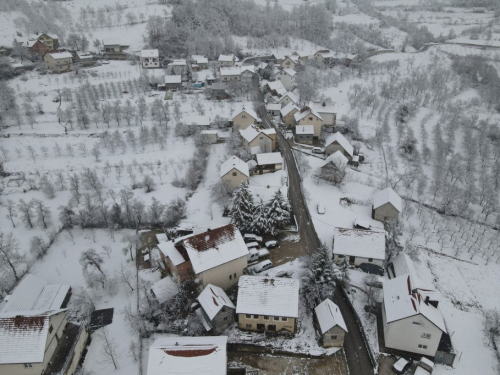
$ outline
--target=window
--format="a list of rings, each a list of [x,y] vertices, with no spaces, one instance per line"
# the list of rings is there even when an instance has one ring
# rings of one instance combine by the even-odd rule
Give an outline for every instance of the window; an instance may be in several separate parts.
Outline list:
[[[287,321],[287,317],[282,317],[281,320],[283,321]]]
[[[242,118],[246,118],[246,115],[242,115]]]
[[[229,279],[232,280],[232,275],[229,275]]]
[[[53,329],[53,327],[54,326],[50,325],[49,330],[49,334],[52,333]]]
[[[272,318],[276,321],[280,320],[279,319],[279,317],[275,316]]]
[[[237,172],[233,172],[232,175],[233,176],[237,176]]]
[[[251,314],[246,314],[246,318],[250,318],[249,319],[251,318]]]
[[[369,262],[373,262],[373,258],[369,258],[368,261]]]
[[[431,338],[431,334],[426,333],[422,333],[421,337],[426,339],[430,339]]]
[[[336,335],[331,335],[330,338],[332,340],[337,340],[338,336]]]
[[[223,320],[226,321],[228,318],[226,315]]]
[[[413,321],[412,324],[419,325],[421,325],[421,323],[417,321]]]
[[[236,278],[236,273],[235,274],[234,272],[233,277]]]
[[[24,368],[32,368],[32,364],[30,363],[25,363],[24,366]]]
[[[263,140],[263,137],[262,136],[258,139]]]
[[[425,345],[419,344],[418,347],[420,349],[425,349],[423,350],[427,349],[427,345]]]
[[[246,324],[246,329],[252,329],[252,324]]]
[[[254,320],[255,319],[259,319],[259,315],[253,315]]]
[[[264,320],[269,320],[269,316],[264,315]]]
[[[311,121],[313,120],[313,117],[311,117],[307,118]]]

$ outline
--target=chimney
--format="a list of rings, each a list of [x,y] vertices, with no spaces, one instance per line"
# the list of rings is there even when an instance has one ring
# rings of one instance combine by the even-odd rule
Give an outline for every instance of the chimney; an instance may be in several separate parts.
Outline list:
[[[425,299],[425,301],[424,301],[426,305],[428,305],[430,300],[429,296],[426,296]]]
[[[211,232],[211,229],[209,228],[208,227],[207,232]]]

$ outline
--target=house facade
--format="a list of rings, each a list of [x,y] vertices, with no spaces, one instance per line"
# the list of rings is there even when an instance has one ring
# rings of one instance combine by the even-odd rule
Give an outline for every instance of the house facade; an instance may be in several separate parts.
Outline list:
[[[44,55],[44,61],[46,65],[48,70],[49,70],[53,73],[61,73],[71,71],[73,66],[73,57],[70,52],[63,51],[58,52],[49,52]]]
[[[46,44],[40,40],[38,39],[29,39],[29,40],[25,42],[26,43],[22,45],[27,48],[32,55],[36,55],[43,56],[50,50]]]
[[[220,71],[220,80],[223,82],[237,82],[241,81],[241,71],[240,67],[236,66],[225,67],[221,66]]]
[[[347,158],[339,151],[337,151],[331,155],[326,158],[324,163],[321,167],[321,178],[326,180],[337,184],[342,181],[346,173],[346,169],[348,162]]]
[[[344,319],[338,306],[329,299],[327,298],[315,308],[315,318],[320,334],[323,347],[342,347],[344,343],[346,333],[348,332]]]
[[[264,153],[273,151],[273,147],[274,141],[271,135],[267,134],[259,129],[252,125],[243,130],[240,130],[240,134],[242,139],[243,146],[249,150],[252,155],[260,153]]]
[[[312,125],[299,125],[295,126],[295,134],[296,142],[299,143],[311,145],[313,144],[314,132],[314,126]]]
[[[314,125],[314,137],[319,138],[321,134],[322,129],[323,121],[320,115],[315,111],[309,107],[305,107],[298,112],[294,114],[295,125]]]
[[[228,55],[220,55],[218,59],[218,62],[221,67],[223,66],[227,67],[230,66],[234,66],[236,61],[236,56],[235,56],[232,54]]]
[[[224,291],[223,289],[209,283],[198,297],[197,300],[201,307],[199,315],[205,328],[217,335],[219,334],[234,323],[235,315],[235,306]]]
[[[294,115],[298,112],[299,112],[299,108],[293,103],[289,103],[281,109],[280,113],[283,121],[289,127],[295,124],[295,119]],[[313,133],[314,135],[314,130]]]
[[[398,221],[400,213],[402,209],[402,202],[401,197],[391,188],[389,187],[385,189],[376,193],[374,196],[372,211],[372,218],[378,221],[386,222],[389,221]]]
[[[92,54],[88,52],[76,51],[74,55],[74,59],[75,63],[81,65],[79,66],[85,67],[92,66],[94,63],[94,59]]]
[[[143,69],[157,68],[161,67],[160,66],[159,52],[158,49],[149,49],[145,50],[141,50],[140,58],[140,62]]]
[[[125,51],[127,50],[129,46],[121,44],[118,39],[112,39],[108,38],[102,40],[103,50],[104,56],[109,59],[116,60],[123,60],[127,59],[128,55]]]
[[[253,124],[257,124],[261,123],[260,117],[252,110],[243,108],[241,111],[235,113],[232,118],[233,126],[233,132],[246,129]]]
[[[336,152],[336,151],[340,151],[348,160],[350,162],[352,161],[354,154],[354,148],[350,143],[341,133],[337,132],[327,138],[325,144],[325,154],[328,156]]]
[[[166,76],[165,77],[165,86],[166,90],[174,90],[178,89],[182,87],[182,79],[180,75],[168,75]]]
[[[295,77],[296,73],[293,69],[287,68],[286,69],[280,70],[275,76],[275,78],[279,79],[287,91],[290,91],[294,89],[296,85],[295,81]]]
[[[291,103],[297,105],[299,101],[299,99],[298,95],[292,92],[288,92],[281,96],[281,97],[278,101],[278,103],[282,105],[282,107],[284,107]]]
[[[337,116],[336,111],[333,107],[325,106],[320,106],[316,108],[315,107],[316,112],[320,115],[323,120],[323,125],[326,126],[336,126],[336,118]]]
[[[223,163],[220,168],[220,178],[222,182],[234,190],[244,182],[248,184],[249,176],[249,169],[248,164],[243,161],[235,156],[233,156]]]
[[[291,55],[293,56],[287,56],[281,63],[281,68],[283,69],[287,69],[287,68],[296,70],[294,69],[299,65],[299,61],[298,57]]]
[[[333,260],[339,262],[346,258],[351,265],[359,266],[363,263],[370,263],[382,267],[385,260],[385,231],[373,231],[367,230],[342,228],[336,227],[334,231]]]
[[[255,80],[257,76],[256,75],[254,66],[242,66],[241,69],[241,81],[246,82],[251,82]]]
[[[169,272],[177,283],[181,283],[188,280],[192,280],[194,276],[191,263],[188,255],[181,243],[183,238],[183,237],[170,241],[159,243],[157,246],[163,255],[165,260],[166,265]]]
[[[299,281],[294,279],[286,278],[270,278],[266,276],[242,276],[238,284],[238,294],[236,311],[238,318],[238,325],[240,329],[245,330],[261,332],[265,331],[270,332],[277,332],[285,330],[291,333],[295,333],[297,328],[299,293]]]
[[[267,104],[266,107],[266,111],[269,115],[274,117],[276,116],[280,116],[281,110],[281,106],[282,105],[273,103],[271,104]]]
[[[195,65],[197,66],[197,70],[203,70],[208,68],[208,58],[205,57],[201,55],[192,55],[191,57],[193,64],[191,65]]]
[[[182,75],[186,73],[187,71],[187,63],[185,59],[177,59],[179,60],[174,60],[173,62],[168,64],[167,68],[167,72],[173,75]]]
[[[280,152],[269,153],[257,154],[256,157],[257,164],[256,168],[255,173],[261,174],[266,173],[270,173],[274,172],[283,168],[283,158]]]

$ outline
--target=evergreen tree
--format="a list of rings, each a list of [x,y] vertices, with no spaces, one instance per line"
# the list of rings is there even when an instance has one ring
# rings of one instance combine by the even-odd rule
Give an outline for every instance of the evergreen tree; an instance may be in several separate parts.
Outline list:
[[[261,201],[254,207],[254,212],[252,226],[252,232],[259,234],[264,235],[270,232],[271,226],[269,220],[268,210],[265,204]]]
[[[323,244],[310,258],[304,276],[304,289],[307,302],[310,308],[314,308],[325,299],[328,298],[332,299],[336,285],[334,279],[334,268],[328,248]]]
[[[291,216],[291,209],[290,204],[287,198],[283,196],[280,190],[278,189],[271,200],[267,203],[267,210],[269,226],[269,232],[273,235],[277,235],[277,229],[283,228],[290,222]]]
[[[248,189],[248,184],[244,182],[234,191],[233,196],[233,205],[230,211],[231,223],[235,224],[241,231],[249,231],[252,229],[254,206],[253,198],[251,194]]]
[[[349,271],[349,263],[346,256],[345,258],[344,256],[343,260],[339,266],[340,275],[338,276],[339,280],[345,289],[348,285],[350,280]]]

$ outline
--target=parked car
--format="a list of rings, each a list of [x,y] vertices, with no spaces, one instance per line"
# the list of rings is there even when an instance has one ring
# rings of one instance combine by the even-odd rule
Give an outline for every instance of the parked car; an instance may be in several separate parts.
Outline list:
[[[261,258],[265,257],[270,255],[270,253],[268,249],[264,247],[258,250],[258,257]]]
[[[318,202],[317,209],[318,214],[324,214],[325,212],[325,208],[323,204],[319,203]]]
[[[272,268],[273,265],[271,261],[270,260],[266,260],[259,263],[252,267],[252,271],[255,273],[259,273],[267,270],[271,268]]]
[[[258,261],[259,257],[260,257],[259,252],[258,250],[254,249],[249,249],[249,253],[247,257],[248,262],[251,262]]]
[[[384,276],[384,271],[383,267],[381,267],[375,264],[369,263],[362,263],[359,265],[359,269],[364,272],[370,274],[378,275],[380,276]]]
[[[398,374],[402,374],[406,372],[411,365],[412,362],[410,358],[410,360],[406,360],[405,358],[401,358],[397,361],[396,361],[392,367],[395,373],[396,372]]]
[[[240,335],[240,337],[241,342],[242,341],[251,342],[253,341],[253,336],[250,334],[244,334]]]
[[[325,153],[325,149],[320,147],[313,147],[311,151],[312,153],[319,154],[323,154]]]
[[[249,233],[245,234],[244,234],[243,238],[246,243],[251,242],[252,242],[256,241],[256,237],[258,237],[254,234]]]
[[[274,240],[270,240],[270,241],[265,242],[265,246],[269,249],[272,249],[278,247],[278,241]]]
[[[250,249],[254,248],[258,249],[260,247],[258,243],[254,241],[255,242],[250,242],[246,243],[247,248]]]

